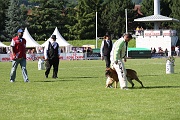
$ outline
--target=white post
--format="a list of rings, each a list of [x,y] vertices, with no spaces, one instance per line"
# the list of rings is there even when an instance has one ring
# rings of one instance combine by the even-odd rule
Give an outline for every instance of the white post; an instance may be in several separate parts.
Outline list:
[[[154,15],[160,15],[160,0],[154,0]]]
[[[154,0],[154,15],[160,15],[160,0]],[[161,22],[154,22],[154,29],[157,30],[159,29],[160,23]]]
[[[97,48],[97,39],[98,41],[97,32],[97,11],[96,14],[96,50]]]
[[[128,33],[127,22],[127,9],[125,9],[125,13],[126,23],[126,35]]]

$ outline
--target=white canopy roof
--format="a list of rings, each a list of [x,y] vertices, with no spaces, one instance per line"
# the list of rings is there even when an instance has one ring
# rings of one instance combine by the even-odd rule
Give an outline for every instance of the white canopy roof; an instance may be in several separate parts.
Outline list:
[[[70,44],[63,38],[58,30],[58,28],[56,27],[52,35],[56,35],[56,39],[57,37],[56,41],[62,49],[63,47],[64,49],[64,50],[66,53],[71,51],[71,49],[72,45]],[[47,44],[48,44],[48,41],[50,41],[51,37],[49,39],[40,46],[44,46],[43,47]]]
[[[170,21],[173,22],[171,21],[179,22],[179,20],[177,19],[172,18],[164,16],[157,14],[158,15],[153,15],[145,17],[134,19],[134,21],[139,22],[163,22],[168,21],[166,22]]]
[[[0,47],[9,47],[1,42],[0,43]]]
[[[57,28],[58,27],[56,27],[52,35],[56,35],[56,39],[57,37],[56,41],[59,45],[60,47],[71,46],[61,35]],[[41,46],[45,46],[45,44],[52,38],[50,37],[47,41],[42,44]]]
[[[27,29],[26,27],[23,35],[23,38],[27,39],[26,40],[26,47],[36,47],[41,45],[39,44],[32,38]]]

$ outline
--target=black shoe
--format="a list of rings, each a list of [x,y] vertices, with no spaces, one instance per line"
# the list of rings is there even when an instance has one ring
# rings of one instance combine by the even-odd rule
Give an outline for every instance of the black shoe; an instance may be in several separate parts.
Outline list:
[[[51,78],[57,79],[55,78],[59,78],[57,76],[55,77],[54,76]]]

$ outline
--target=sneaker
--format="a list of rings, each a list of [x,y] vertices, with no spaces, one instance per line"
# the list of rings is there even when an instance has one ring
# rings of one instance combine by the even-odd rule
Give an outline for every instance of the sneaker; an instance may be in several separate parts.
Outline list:
[[[28,78],[25,82],[29,82]]]
[[[16,82],[14,80],[10,80],[10,82]]]
[[[128,88],[127,87],[123,87],[120,89],[124,90],[128,90]]]

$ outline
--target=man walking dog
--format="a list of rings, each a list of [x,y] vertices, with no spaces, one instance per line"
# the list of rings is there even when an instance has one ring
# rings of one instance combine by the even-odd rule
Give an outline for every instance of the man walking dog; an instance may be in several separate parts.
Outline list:
[[[116,41],[113,45],[113,47],[111,53],[111,60],[112,66],[116,71],[117,72],[120,85],[120,88],[123,89],[127,89],[127,83],[126,70],[124,66],[124,64],[122,60],[123,58],[125,63],[126,62],[126,58],[127,44],[132,38],[132,35],[130,34],[125,34],[125,35]]]

